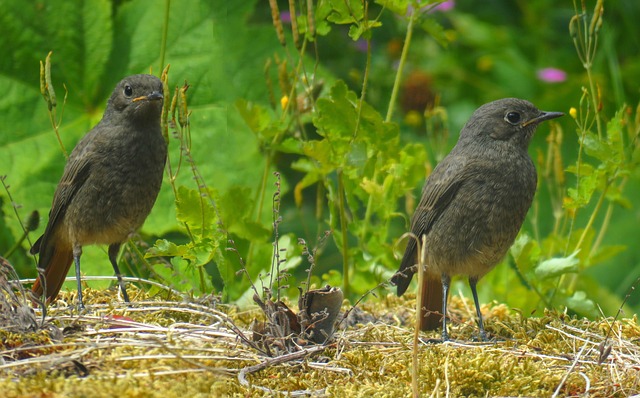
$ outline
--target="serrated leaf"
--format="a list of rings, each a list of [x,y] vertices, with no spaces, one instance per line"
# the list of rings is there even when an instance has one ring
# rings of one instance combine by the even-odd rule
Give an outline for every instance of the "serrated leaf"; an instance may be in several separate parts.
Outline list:
[[[582,175],[579,180],[578,188],[569,188],[567,191],[568,197],[571,201],[565,201],[563,207],[569,209],[577,209],[585,206],[590,202],[591,198],[597,187],[599,181],[600,173],[596,172],[588,175]]]
[[[271,122],[272,118],[270,111],[266,108],[256,104],[247,101],[243,99],[238,99],[235,104],[241,116],[253,132],[257,134],[265,130]]]
[[[178,221],[184,223],[192,234],[202,239],[211,235],[218,221],[216,215],[211,199],[207,196],[203,196],[198,190],[188,188],[184,186],[179,186],[176,193],[176,214]]]
[[[585,162],[581,162],[579,170],[578,168],[575,164],[569,165],[564,171],[569,172],[576,175],[586,176],[590,175],[594,173],[595,169],[591,164]]]
[[[363,11],[364,13],[363,3],[359,0],[328,0],[327,2],[330,6],[330,10],[327,16],[327,20],[337,24],[347,24],[359,21],[363,18]]]
[[[176,243],[169,241],[165,239],[158,239],[153,247],[148,250],[145,254],[145,258],[149,258],[163,256],[167,256],[174,257],[178,256],[182,257],[186,256],[188,250],[185,245],[177,245]]]

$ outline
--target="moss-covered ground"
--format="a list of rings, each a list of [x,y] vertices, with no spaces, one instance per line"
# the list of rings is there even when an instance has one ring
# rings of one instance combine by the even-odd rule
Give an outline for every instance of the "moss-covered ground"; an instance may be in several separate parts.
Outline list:
[[[250,321],[262,316],[259,310],[243,311],[217,304],[215,300],[192,302],[147,297],[143,291],[132,289],[132,307],[114,301],[113,291],[97,291],[86,289],[87,311],[81,314],[72,306],[74,293],[65,293],[49,309],[50,328],[31,334],[2,333],[2,356],[0,389],[2,397],[227,397],[277,396],[388,397],[411,397],[411,381],[414,297],[400,298],[391,295],[367,301],[351,312],[331,343],[325,346],[308,345],[273,358],[264,355],[244,339],[251,340]],[[456,340],[443,344],[420,343],[418,347],[420,396],[590,396],[595,397],[628,396],[640,393],[640,329],[636,317],[616,321],[576,319],[555,311],[528,317],[497,303],[482,306],[487,330],[496,341],[488,343],[472,342],[477,330],[469,301],[454,297],[451,301],[451,337]],[[421,335],[422,339],[437,338],[439,332]]]

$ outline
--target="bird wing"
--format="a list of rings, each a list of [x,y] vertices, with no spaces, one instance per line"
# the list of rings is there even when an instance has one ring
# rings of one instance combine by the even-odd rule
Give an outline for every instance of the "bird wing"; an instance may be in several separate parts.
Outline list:
[[[57,186],[49,215],[49,220],[42,236],[36,241],[31,250],[31,254],[41,253],[39,265],[42,269],[42,265],[47,266],[48,260],[42,256],[45,251],[43,246],[47,246],[58,225],[58,223],[63,217],[69,204],[74,196],[86,181],[90,173],[90,164],[86,151],[73,151],[62,177]],[[83,150],[87,145],[82,145]]]
[[[430,231],[436,221],[443,213],[452,201],[462,184],[464,171],[468,161],[463,157],[449,155],[439,164],[427,180],[423,189],[421,199],[412,219],[411,232],[419,239]],[[397,295],[402,295],[407,289],[413,275],[416,271],[413,267],[417,261],[417,243],[413,236],[409,241],[398,272],[393,276],[392,281],[397,287]]]

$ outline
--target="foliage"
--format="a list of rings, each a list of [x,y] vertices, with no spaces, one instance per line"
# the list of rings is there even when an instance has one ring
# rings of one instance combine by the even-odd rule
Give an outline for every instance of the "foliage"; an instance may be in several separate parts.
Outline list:
[[[216,89],[225,71],[210,67],[218,53],[216,47],[206,48],[207,44],[223,41],[218,37],[212,37],[212,17],[218,6],[208,1],[192,0],[175,4],[166,10],[156,2],[143,0],[117,4],[104,0],[86,1],[81,8],[69,1],[54,6],[34,3],[25,6],[21,1],[3,1],[0,14],[3,25],[2,44],[12,56],[3,59],[0,86],[4,94],[0,107],[6,127],[11,126],[12,134],[7,129],[2,135],[0,167],[13,194],[13,203],[2,198],[2,213],[3,249],[10,245],[21,230],[11,206],[17,203],[23,216],[35,208],[44,216],[38,233],[42,231],[54,189],[64,165],[64,159],[51,128],[51,122],[58,126],[62,142],[69,152],[73,145],[100,117],[106,99],[116,82],[126,75],[136,73],[160,73],[166,63],[171,64],[171,76],[176,86],[187,80],[191,85],[188,95],[189,107],[198,110],[188,115],[188,125],[197,132],[189,144],[192,149],[189,165],[198,164],[197,170],[205,181],[217,181],[216,188],[225,190],[233,183],[254,180],[253,174],[259,173],[259,164],[223,151],[211,154],[210,145],[231,146],[244,141],[242,129],[232,136],[227,134],[227,117],[223,91]],[[200,189],[193,184],[192,173],[181,172],[170,176],[171,184],[164,184],[156,205],[142,231],[144,235],[173,236],[178,241],[184,239],[180,225],[186,215],[182,213],[177,220],[173,187],[182,186],[182,192]],[[39,59],[43,59],[52,50],[51,82],[58,93],[56,118],[50,122],[46,107],[41,99],[37,68]],[[109,272],[105,254],[90,246],[83,255],[91,260],[83,262],[83,271],[89,274]],[[25,254],[26,250],[12,257],[22,276],[35,275],[35,269]],[[177,164],[182,162],[184,144],[182,136],[171,135],[170,156]],[[226,176],[231,168],[243,168],[231,182]],[[202,279],[210,287],[211,277]],[[192,282],[199,286],[201,275]]]
[[[637,248],[631,246],[637,226],[632,198],[639,193],[638,168],[639,95],[634,85],[640,65],[638,54],[637,43],[619,39],[636,35],[637,5],[611,3],[604,13],[603,1],[558,5],[550,0],[532,3],[499,1],[495,8],[479,9],[467,1],[437,3],[402,0],[289,2],[198,0],[159,3],[154,0],[61,2],[56,5],[3,0],[0,9],[0,43],[9,55],[0,60],[0,108],[6,132],[0,136],[0,172],[11,193],[1,192],[0,254],[19,244],[11,259],[23,276],[35,275],[17,213],[24,219],[35,209],[45,216],[65,160],[53,130],[67,150],[98,120],[110,90],[123,75],[161,71],[170,63],[171,99],[165,121],[170,142],[170,165],[156,206],[141,232],[143,241],[156,242],[148,251],[145,244],[129,247],[133,274],[159,279],[193,295],[222,290],[228,300],[246,304],[252,296],[251,281],[271,278],[275,246],[280,248],[292,279],[285,286],[291,294],[306,276],[298,237],[316,246],[328,229],[333,241],[317,249],[311,284],[341,285],[347,297],[353,300],[388,279],[396,269],[404,233],[425,177],[451,147],[462,124],[479,104],[504,96],[525,97],[545,109],[565,111],[572,116],[540,128],[531,148],[540,173],[538,194],[527,221],[506,262],[512,267],[498,267],[480,283],[481,300],[498,299],[527,313],[547,307],[565,308],[582,315],[597,315],[596,303],[612,314],[637,271]],[[37,66],[51,50],[50,86],[57,94],[57,106],[48,110],[41,98]],[[82,271],[88,274],[109,272],[104,253],[88,248]],[[567,78],[554,84],[535,74],[546,67],[562,68]],[[272,194],[280,189],[280,234],[274,234]],[[273,171],[279,171],[283,183],[274,189]],[[578,135],[563,134],[574,127]],[[608,272],[613,265],[624,271]]]

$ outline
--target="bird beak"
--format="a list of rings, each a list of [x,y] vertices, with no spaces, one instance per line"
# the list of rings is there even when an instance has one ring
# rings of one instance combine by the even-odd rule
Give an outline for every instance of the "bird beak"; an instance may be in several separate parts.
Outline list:
[[[135,102],[143,100],[159,100],[163,99],[163,94],[159,92],[152,92],[152,93],[146,96],[141,96],[133,99],[132,102]]]
[[[523,127],[526,127],[527,125],[540,123],[544,121],[564,116],[564,113],[560,112],[546,112],[542,111],[540,115],[537,117],[527,121],[523,123]]]

